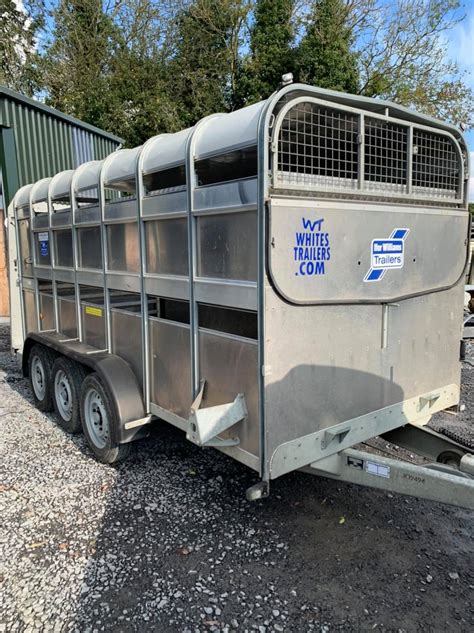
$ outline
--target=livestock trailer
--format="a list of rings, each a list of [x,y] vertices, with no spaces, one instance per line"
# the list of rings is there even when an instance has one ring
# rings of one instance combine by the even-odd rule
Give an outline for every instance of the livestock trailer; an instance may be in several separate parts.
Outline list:
[[[157,135],[138,148],[116,151],[102,161],[93,161],[19,189],[10,208],[12,315],[12,348],[22,355],[24,374],[29,376],[37,406],[45,411],[55,409],[62,428],[75,433],[82,427],[93,453],[108,464],[124,457],[132,441],[147,434],[151,422],[161,419],[185,431],[187,439],[202,447],[213,447],[255,470],[257,483],[246,492],[250,500],[268,495],[271,480],[302,467],[317,474],[465,506],[474,507],[474,459],[470,447],[427,429],[432,414],[459,406],[464,275],[468,253],[469,215],[467,209],[468,151],[459,129],[391,103],[290,83],[264,101],[228,114],[215,114],[178,133]],[[417,466],[353,448],[376,436],[386,437],[432,460],[430,467]]]

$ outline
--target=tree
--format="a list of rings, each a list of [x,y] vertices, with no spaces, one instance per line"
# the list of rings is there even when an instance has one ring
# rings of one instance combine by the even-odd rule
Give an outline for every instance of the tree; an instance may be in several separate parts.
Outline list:
[[[354,42],[354,35],[349,18],[350,10],[350,4],[344,0],[317,0],[310,16],[310,20],[305,33],[298,48],[296,56],[296,76],[299,81],[326,88],[348,92],[356,92],[358,87],[358,76],[357,57],[352,49]]]
[[[167,26],[171,19],[161,6],[151,0],[129,0],[103,5],[101,0],[63,0],[54,13],[54,26],[51,43],[47,49],[43,62],[44,75],[48,103],[61,110],[123,137],[127,146],[134,146],[159,133],[179,129],[180,125],[175,106],[171,101],[166,80],[166,69],[168,46]]]
[[[237,83],[234,98],[235,105],[240,106],[259,101],[271,95],[280,83],[282,74],[294,71],[294,52],[292,46],[294,35],[294,27],[292,22],[295,0],[257,0],[253,16],[254,22],[250,29],[250,53],[240,64]]]
[[[235,59],[238,52],[237,38],[245,11],[245,4],[240,0],[197,0],[178,13],[174,37],[175,50],[167,72],[170,92],[178,108],[183,125],[191,125],[208,114],[229,110],[230,95],[235,69]]]
[[[41,7],[34,2],[27,2],[24,6],[18,2],[10,0],[0,0],[0,83],[6,86],[29,96],[33,96],[39,85],[39,75],[37,65],[36,42],[37,33],[43,23]]]
[[[385,98],[455,123],[474,124],[474,95],[461,68],[448,57],[447,37],[464,16],[458,0],[173,0],[53,0],[55,9],[43,25],[52,31],[47,41],[42,42],[41,0],[24,0],[24,11],[19,0],[0,0],[2,12],[0,28],[0,82],[29,95],[40,94],[49,104],[86,121],[122,135],[129,145],[138,144],[153,134],[180,129],[215,111],[227,111],[267,97],[276,89],[284,72],[293,72],[296,80],[369,96]]]
[[[371,97],[382,97],[419,110],[427,114],[469,126],[474,124],[474,94],[465,83],[465,74],[456,63],[450,60],[447,53],[447,34],[465,17],[458,0],[396,0],[388,3],[383,0],[346,0],[350,8],[353,33],[356,38],[360,73],[359,93]]]
[[[166,13],[163,6],[150,0],[128,0],[119,5],[119,10],[114,16],[114,23],[119,26],[119,37],[115,38],[115,46],[108,71],[107,84],[108,110],[104,124],[124,138],[128,146],[137,146],[158,133],[176,131],[182,127],[176,104],[171,98],[167,78],[167,66],[171,50],[169,27],[172,21],[172,12]]]
[[[101,0],[62,0],[53,14],[54,24],[52,39],[43,58],[43,71],[44,83],[47,93],[47,103],[67,113],[99,126],[103,125],[109,107],[108,96],[108,78],[119,35],[111,16],[104,13]]]

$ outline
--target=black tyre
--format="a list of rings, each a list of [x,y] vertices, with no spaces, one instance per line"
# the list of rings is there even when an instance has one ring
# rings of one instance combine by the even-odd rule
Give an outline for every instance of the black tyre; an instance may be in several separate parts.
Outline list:
[[[123,460],[129,455],[131,448],[130,444],[115,444],[112,439],[112,432],[113,426],[116,422],[115,415],[110,396],[106,387],[95,372],[87,376],[83,382],[81,389],[80,406],[83,431],[88,444],[98,461],[108,464],[116,463]]]
[[[33,394],[35,405],[42,412],[53,411],[51,373],[56,356],[53,352],[43,345],[35,344],[32,348],[28,360],[29,376],[30,384]]]
[[[79,433],[82,429],[80,411],[80,397],[81,387],[87,373],[84,367],[80,364],[66,357],[61,356],[56,359],[53,366],[51,374],[53,405],[58,418],[59,425],[68,433]]]

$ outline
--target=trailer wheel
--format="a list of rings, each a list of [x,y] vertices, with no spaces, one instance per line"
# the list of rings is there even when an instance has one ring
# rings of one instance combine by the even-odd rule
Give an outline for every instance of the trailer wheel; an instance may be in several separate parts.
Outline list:
[[[82,429],[80,414],[80,398],[81,386],[87,374],[85,368],[79,363],[73,361],[66,357],[61,356],[56,359],[52,369],[53,403],[55,411],[59,419],[59,424],[66,432],[73,433],[79,433]]]
[[[53,410],[51,382],[51,377],[52,367],[56,358],[53,352],[43,345],[36,344],[32,348],[28,360],[29,378],[35,404],[38,409],[43,412],[49,412]]]
[[[115,416],[107,388],[95,372],[87,376],[82,385],[80,403],[81,414],[83,430],[89,446],[97,459],[103,463],[110,464],[119,462],[126,458],[130,451],[130,444],[115,444],[112,439],[112,426],[115,422]]]

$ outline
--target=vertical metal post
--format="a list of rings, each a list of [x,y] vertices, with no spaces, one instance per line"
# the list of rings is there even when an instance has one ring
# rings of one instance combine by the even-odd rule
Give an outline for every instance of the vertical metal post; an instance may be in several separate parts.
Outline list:
[[[36,267],[37,263],[36,258],[36,252],[33,227],[34,218],[33,195],[36,183],[35,183],[30,192],[29,198],[30,218],[29,233],[30,231],[30,244],[32,260],[32,266],[34,285],[36,311],[37,331],[41,331],[40,307],[37,274]]]
[[[106,347],[109,353],[112,353],[111,344],[111,330],[110,307],[110,300],[108,286],[108,277],[107,279],[108,264],[107,237],[105,219],[105,198],[104,175],[104,171],[111,154],[104,161],[99,174],[99,186],[98,190],[99,198],[100,220],[102,256],[103,272],[104,302],[105,318],[106,342]]]
[[[145,222],[143,218],[143,202],[144,194],[143,171],[143,162],[146,154],[147,146],[156,140],[156,136],[145,143],[137,158],[136,173],[137,217],[139,236],[140,260],[140,282],[141,304],[141,325],[143,376],[143,389],[145,410],[147,414],[150,412],[151,400],[150,350],[148,299],[145,280],[146,268],[146,237]]]
[[[388,345],[388,328],[389,308],[389,304],[382,304],[382,319],[381,342],[381,348],[386,349]]]
[[[190,336],[191,372],[191,382],[192,400],[195,399],[199,391],[199,348],[198,329],[197,306],[195,302],[194,281],[197,273],[195,249],[195,217],[193,216],[194,202],[195,177],[194,168],[194,138],[201,122],[198,122],[193,130],[188,137],[186,147],[186,172],[187,194],[188,230],[188,265],[189,287],[189,302]]]
[[[414,150],[413,141],[413,126],[408,127],[407,153],[407,170],[406,175],[407,191],[408,195],[412,193],[412,188],[413,166],[413,154]]]
[[[78,265],[78,243],[76,221],[76,212],[77,206],[75,186],[76,184],[76,177],[80,168],[79,166],[74,172],[71,180],[70,191],[71,215],[72,246],[73,254],[74,285],[75,293],[75,300],[77,332],[77,338],[82,342],[83,338],[81,313],[80,292],[77,273]]]
[[[23,280],[23,258],[20,247],[18,214],[16,206],[13,199],[12,205],[13,211],[16,248],[17,252],[17,268],[18,276],[17,281],[19,286],[20,298],[20,309],[22,326],[23,340],[25,339],[27,333],[26,330],[26,321],[24,301]],[[10,221],[8,212],[7,208],[7,221]],[[28,224],[31,226],[31,217]],[[12,271],[10,271],[10,276],[12,275]],[[13,318],[13,314],[11,314],[11,318]]]
[[[358,151],[358,189],[363,191],[364,187],[365,167],[365,118],[364,114],[360,114],[359,118]]]
[[[194,157],[196,140],[198,136],[209,121],[220,116],[225,116],[220,113],[207,116],[198,122],[188,137],[186,147],[186,175],[187,189],[188,235],[189,297],[190,323],[191,349],[191,365],[192,395],[193,401],[199,392],[200,386],[199,338],[198,309],[198,305],[195,298],[195,280],[197,276],[198,265],[197,240],[197,220],[194,214],[194,191],[196,187],[196,178],[194,166]]]
[[[264,481],[268,482],[270,478],[269,470],[266,458],[266,446],[267,442],[265,420],[265,377],[264,373],[265,363],[265,287],[266,279],[265,268],[267,255],[266,250],[266,222],[267,202],[269,195],[271,174],[270,167],[272,167],[272,174],[276,173],[275,166],[270,164],[270,122],[273,112],[273,108],[279,98],[292,87],[288,87],[274,93],[268,99],[260,115],[257,131],[258,157],[258,187],[257,210],[258,250],[257,292],[258,296],[258,308],[257,312],[258,326],[258,375],[260,442],[260,476]],[[277,156],[278,145],[273,156]],[[275,135],[275,124],[272,129]],[[278,143],[278,137],[273,139]]]
[[[54,181],[54,177],[49,184],[47,199],[49,232],[50,248],[50,256],[51,278],[53,298],[53,307],[55,323],[55,330],[59,332],[59,316],[57,295],[56,278],[55,269],[57,265],[56,256],[56,250],[54,240],[54,232],[52,226],[52,215],[53,211],[51,195],[51,185]]]

